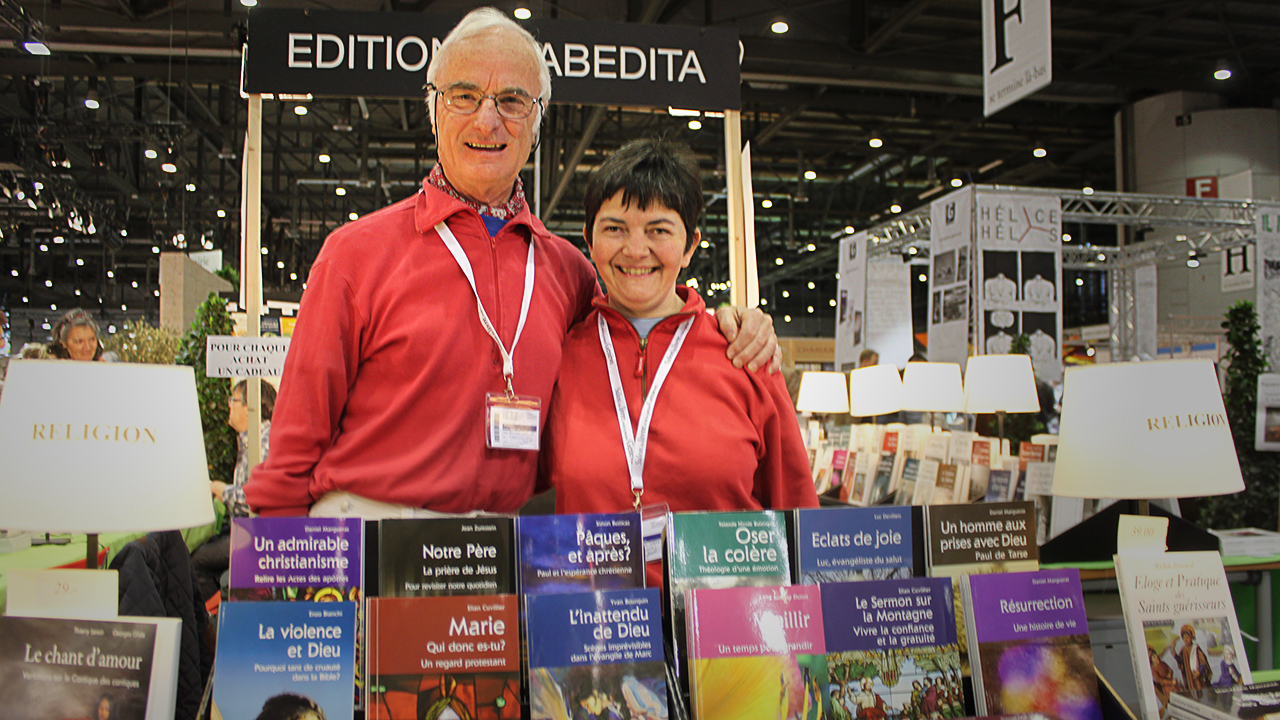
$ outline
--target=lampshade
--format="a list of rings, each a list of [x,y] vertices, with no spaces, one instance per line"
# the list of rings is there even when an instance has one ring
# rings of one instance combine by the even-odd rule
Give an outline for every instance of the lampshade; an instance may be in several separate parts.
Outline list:
[[[17,530],[96,533],[179,529],[212,523],[214,519],[205,450],[192,367],[101,362],[17,360],[10,363],[0,406],[0,527]]]
[[[896,367],[888,364],[882,364],[855,369],[849,375],[850,414],[860,417],[879,415],[898,411],[902,409],[902,398],[903,390],[901,378]]]
[[[908,362],[902,381],[903,388],[902,409],[910,411],[943,412],[958,412],[964,410],[964,398],[959,364],[953,363],[930,362]]]
[[[964,411],[971,414],[1003,412],[1011,413],[1036,412],[1040,410],[1033,370],[1029,356],[1018,354],[1002,355],[981,355],[968,358],[964,382]]]
[[[1214,366],[1207,360],[1172,360],[1155,362],[1107,364],[1066,370],[1053,494],[1074,497],[1134,499],[1203,496],[1234,493],[1245,489]]]
[[[816,413],[847,413],[849,409],[848,394],[844,373],[839,372],[811,371],[803,373],[796,405],[797,411]]]

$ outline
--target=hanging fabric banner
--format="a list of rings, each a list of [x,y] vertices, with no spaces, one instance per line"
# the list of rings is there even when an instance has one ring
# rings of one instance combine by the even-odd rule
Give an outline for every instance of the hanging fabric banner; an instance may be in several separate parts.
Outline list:
[[[976,325],[977,344],[981,354],[1009,353],[1013,339],[1020,334],[1028,335],[1032,361],[1037,377],[1049,382],[1058,382],[1062,379],[1061,224],[1061,200],[1056,196],[1039,194],[995,193],[978,190],[975,194],[978,306]]]
[[[866,317],[866,253],[867,233],[863,231],[845,238],[840,242],[838,265],[836,334],[834,365],[837,370],[844,371],[857,368],[857,359],[865,345],[864,325]]]
[[[1255,237],[1257,258],[1261,269],[1256,282],[1256,309],[1260,326],[1259,338],[1266,358],[1271,368],[1280,368],[1280,203],[1255,201]]]
[[[971,188],[964,188],[945,195],[931,204],[928,339],[928,359],[934,362],[954,362],[963,366],[967,357],[970,338],[970,294],[972,269],[972,213],[973,193]]]

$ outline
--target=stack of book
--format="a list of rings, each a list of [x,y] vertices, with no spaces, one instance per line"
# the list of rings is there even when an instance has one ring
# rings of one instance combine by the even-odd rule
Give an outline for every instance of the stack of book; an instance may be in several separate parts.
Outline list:
[[[1220,539],[1222,555],[1227,556],[1240,556],[1267,557],[1280,555],[1280,533],[1253,528],[1240,528],[1227,530],[1209,530]]]

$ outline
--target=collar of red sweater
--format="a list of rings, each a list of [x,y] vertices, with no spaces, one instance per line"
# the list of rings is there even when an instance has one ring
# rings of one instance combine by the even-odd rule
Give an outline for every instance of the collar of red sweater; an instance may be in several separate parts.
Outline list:
[[[674,288],[678,296],[684,301],[684,305],[680,311],[664,319],[658,326],[662,325],[671,318],[683,318],[697,313],[706,311],[707,307],[704,300],[695,290],[682,285],[678,285]],[[600,296],[593,299],[593,305],[613,324],[630,328],[634,331],[634,327],[627,317],[609,305],[607,296]]]
[[[423,187],[416,197],[414,214],[415,228],[419,233],[431,232],[437,224],[457,215],[470,214],[479,222],[483,223],[478,212],[473,208],[424,180]],[[551,239],[551,234],[539,220],[533,216],[527,203],[524,208],[514,217],[509,220],[502,233],[519,225],[526,227],[530,236],[545,241]]]

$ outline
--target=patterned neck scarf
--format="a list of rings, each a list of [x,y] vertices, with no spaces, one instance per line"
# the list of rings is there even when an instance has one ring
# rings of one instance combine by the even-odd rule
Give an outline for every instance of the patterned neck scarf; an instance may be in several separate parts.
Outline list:
[[[509,220],[513,218],[523,210],[526,204],[525,196],[521,179],[517,176],[515,180],[513,192],[506,203],[499,205],[484,205],[467,198],[456,191],[446,178],[441,165],[437,163],[432,169],[426,179],[428,183],[477,211],[478,213],[503,220]]]

